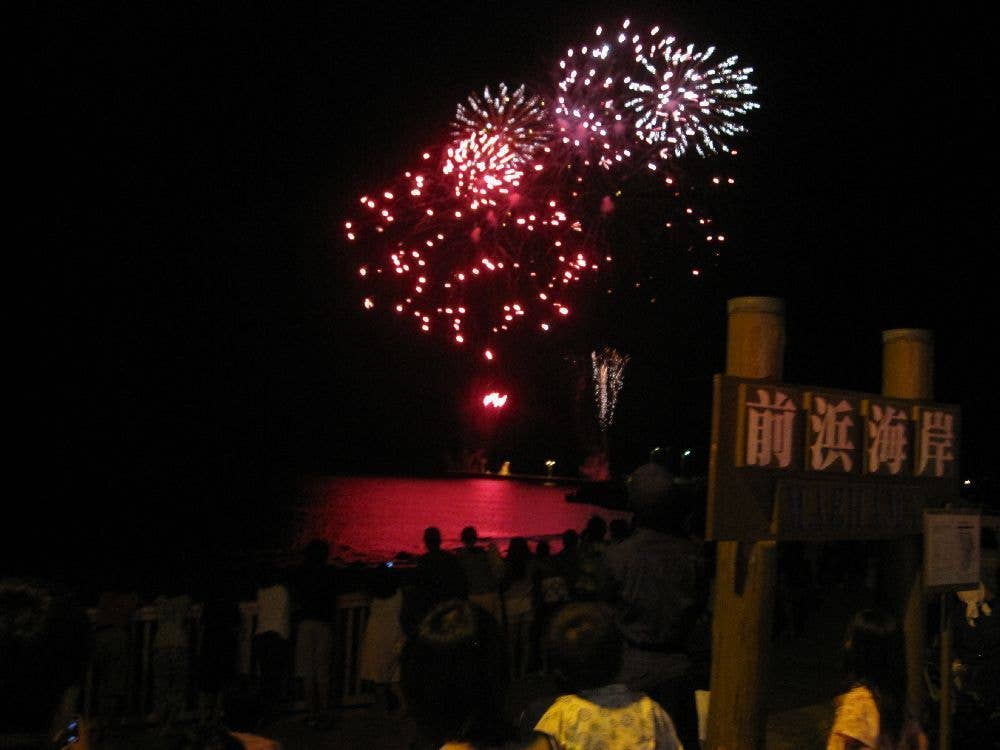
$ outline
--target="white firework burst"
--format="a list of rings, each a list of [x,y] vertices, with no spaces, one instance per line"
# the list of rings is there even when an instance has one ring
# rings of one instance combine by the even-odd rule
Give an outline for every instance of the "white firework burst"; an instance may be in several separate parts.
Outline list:
[[[623,106],[633,113],[632,125],[637,138],[658,148],[661,159],[680,157],[692,149],[701,156],[730,150],[727,139],[747,132],[740,118],[760,105],[751,99],[757,87],[749,81],[752,67],[737,67],[738,56],[733,55],[713,64],[714,46],[698,52],[693,45],[677,46],[675,36],[666,36],[653,41],[634,43],[635,74],[626,82],[630,95]],[[659,30],[654,27],[649,36],[656,37]]]

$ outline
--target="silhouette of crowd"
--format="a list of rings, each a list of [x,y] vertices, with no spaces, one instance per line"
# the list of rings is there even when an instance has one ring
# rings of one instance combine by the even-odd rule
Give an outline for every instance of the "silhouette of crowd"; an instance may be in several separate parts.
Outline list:
[[[710,547],[701,537],[697,502],[682,494],[669,470],[654,460],[631,473],[627,486],[630,520],[592,515],[583,527],[535,538],[483,539],[472,524],[446,542],[438,526],[423,530],[424,553],[351,570],[331,564],[329,543],[316,538],[289,558],[260,560],[237,575],[207,574],[182,566],[150,581],[111,576],[88,607],[71,605],[43,584],[7,579],[0,588],[7,609],[0,625],[10,662],[3,688],[5,713],[20,712],[24,721],[4,721],[1,734],[16,736],[66,742],[80,729],[81,692],[86,685],[89,745],[95,748],[127,721],[140,721],[178,739],[175,747],[278,747],[265,736],[276,719],[290,715],[318,732],[333,729],[344,674],[353,675],[384,716],[410,716],[419,730],[411,749],[486,750],[497,748],[698,748],[703,734],[694,695],[708,689],[711,658]],[[872,716],[895,745],[923,747],[921,727],[903,708],[898,633],[892,618],[876,608],[859,612],[845,640],[849,672],[844,695],[838,698],[830,742],[881,742],[882,734],[864,734]],[[995,576],[971,593],[954,626],[968,684],[992,685],[971,644],[992,636],[991,659],[995,652]],[[815,564],[802,544],[784,546],[779,572],[775,638],[785,630],[801,633]],[[535,677],[553,690],[515,706],[507,693],[511,681]],[[26,638],[13,627],[17,607],[37,633]],[[353,595],[362,604],[346,613],[341,599]],[[46,639],[58,639],[59,648],[46,649]],[[880,673],[873,653],[887,659]]]

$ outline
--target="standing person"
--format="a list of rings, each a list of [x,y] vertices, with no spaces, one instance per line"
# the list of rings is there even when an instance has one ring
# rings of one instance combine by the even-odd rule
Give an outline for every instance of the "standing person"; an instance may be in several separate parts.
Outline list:
[[[532,556],[525,537],[512,537],[504,561],[504,569],[502,583],[503,609],[506,627],[506,634],[512,677],[519,677],[526,674],[531,653],[531,630],[533,619],[532,582]]]
[[[609,526],[609,544],[617,544],[625,540],[631,534],[631,528],[629,522],[624,519],[617,518],[610,521]]]
[[[577,573],[573,594],[574,600],[595,601],[605,597],[607,586],[603,554],[608,545],[606,541],[607,523],[601,516],[595,514],[591,516],[580,538],[577,561]]]
[[[880,610],[866,609],[857,613],[848,626],[844,646],[848,690],[836,700],[835,718],[827,743],[827,750],[927,750],[927,740],[918,723],[908,715],[906,704],[906,678],[904,648],[901,633],[894,618]]]
[[[611,600],[616,610],[616,622],[626,644],[619,680],[631,688],[648,694],[662,706],[674,720],[680,740],[689,747],[698,747],[697,718],[694,695],[698,679],[689,649],[695,625],[707,605],[708,589],[703,556],[699,543],[689,537],[685,529],[686,509],[675,495],[672,475],[659,463],[648,463],[633,471],[628,484],[629,502],[634,514],[635,532],[618,544],[610,546],[604,552]]]
[[[646,695],[617,682],[623,655],[623,642],[610,609],[601,602],[570,603],[556,615],[550,626],[549,641],[551,664],[561,688],[568,692],[556,699],[535,724],[535,731],[552,738],[558,747],[567,750],[598,748],[609,750],[683,750],[670,717],[659,704]]]
[[[253,641],[253,651],[260,674],[261,694],[263,709],[262,723],[274,717],[285,699],[290,663],[290,607],[290,592],[277,568],[272,564],[267,564],[261,573],[256,593],[257,619]]]
[[[402,616],[403,595],[393,568],[383,564],[371,574],[368,583],[368,593],[371,598],[369,613],[362,637],[359,661],[359,676],[363,684],[368,683],[388,713],[394,713],[400,704],[394,686],[399,680],[399,656],[405,637],[401,624]]]
[[[537,543],[533,562],[532,581],[532,590],[534,609],[531,637],[532,649],[534,655],[532,665],[545,669],[545,656],[544,633],[553,614],[570,599],[569,587],[555,558],[551,554],[550,543],[543,538]]]
[[[232,584],[224,577],[212,576],[202,596],[202,642],[197,674],[200,719],[205,725],[221,720],[224,712],[223,699],[225,691],[235,677],[238,654],[238,636],[241,617],[237,601],[230,588]]]
[[[484,608],[497,619],[498,623],[502,621],[501,601],[499,591],[503,562],[496,548],[492,543],[488,548],[477,546],[478,536],[476,529],[468,525],[461,532],[462,547],[456,554],[465,574],[469,600]]]
[[[127,703],[131,688],[132,658],[132,621],[140,602],[138,593],[127,586],[117,585],[102,592],[98,601],[94,625],[95,635],[93,667],[99,717],[103,725],[111,726],[122,721],[128,707]]]
[[[311,726],[322,729],[328,728],[330,723],[330,692],[336,607],[336,593],[332,573],[327,564],[329,557],[329,544],[323,539],[314,539],[306,545],[302,567],[297,578],[294,597],[298,622],[296,630],[296,664],[302,673],[307,712],[306,722]]]
[[[579,533],[574,529],[565,529],[561,536],[562,546],[559,552],[554,556],[572,598],[575,589],[577,577],[579,573]]]
[[[47,582],[23,579],[8,578],[0,580],[0,722],[0,747],[48,750],[66,745],[84,750],[89,744],[86,729],[75,715],[80,692],[93,646],[91,625],[82,606],[67,593]],[[72,730],[77,732],[77,744],[70,745]]]
[[[423,537],[426,553],[419,558],[410,584],[405,588],[401,616],[402,627],[407,636],[412,636],[424,615],[438,603],[455,598],[467,598],[468,592],[464,570],[455,555],[441,549],[442,538],[439,528],[431,526],[424,530]]]
[[[154,721],[161,721],[165,729],[169,729],[181,718],[187,707],[188,692],[190,685],[190,658],[191,609],[193,602],[184,580],[172,577],[163,592],[154,599],[153,604],[157,617],[156,629],[152,644],[154,689]]]

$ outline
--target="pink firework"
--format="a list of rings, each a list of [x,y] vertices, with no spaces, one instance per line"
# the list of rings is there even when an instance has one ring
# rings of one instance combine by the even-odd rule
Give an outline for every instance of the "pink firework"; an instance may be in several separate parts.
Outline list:
[[[544,167],[537,159],[551,136],[551,130],[543,102],[539,97],[526,95],[524,85],[510,93],[505,83],[501,83],[494,97],[486,87],[482,97],[472,95],[468,97],[468,105],[458,104],[452,128],[452,142],[446,151],[442,172],[453,179],[456,198],[468,197],[475,201],[496,192],[505,193],[521,185],[526,172],[539,171]]]
[[[559,63],[560,75],[555,102],[556,139],[563,149],[586,166],[594,165],[608,169],[631,158],[631,131],[622,105],[626,91],[620,72],[622,61],[628,54],[626,33],[630,24],[626,19],[618,34],[606,34],[602,27],[598,27],[591,43],[569,49]]]
[[[692,43],[684,46],[655,26],[644,32],[637,31],[627,19],[618,30],[610,32],[599,26],[591,43],[569,49],[559,64],[559,82],[555,108],[559,139],[575,161],[610,169],[632,162],[656,170],[659,162],[678,158],[691,151],[701,156],[729,152],[731,139],[747,132],[741,119],[759,105],[750,98],[757,88],[749,79],[753,68],[737,66],[737,55],[716,61],[714,46],[698,51]]]
[[[606,260],[558,198],[539,199],[537,195],[506,189],[481,197],[456,199],[453,183],[435,167],[431,152],[425,153],[426,170],[406,172],[392,187],[361,197],[362,217],[345,223],[345,238],[359,249],[358,275],[365,287],[362,305],[373,312],[386,311],[411,323],[422,334],[442,336],[454,343],[494,352],[496,339],[517,331],[549,332],[570,318],[584,283],[597,274]]]

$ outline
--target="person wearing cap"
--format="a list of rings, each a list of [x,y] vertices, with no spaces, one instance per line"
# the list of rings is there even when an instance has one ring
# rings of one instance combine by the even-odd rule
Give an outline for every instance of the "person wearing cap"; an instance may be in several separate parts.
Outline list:
[[[693,663],[687,651],[688,642],[697,621],[706,606],[708,590],[705,563],[700,544],[684,530],[689,510],[675,489],[673,476],[661,462],[651,461],[635,470],[628,479],[628,498],[635,530],[627,539],[606,549],[604,557],[610,588],[606,595],[615,607],[617,626],[626,645],[618,681],[647,694],[662,705],[675,721],[680,739],[685,745],[697,747],[697,717],[694,705]]]

